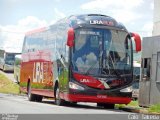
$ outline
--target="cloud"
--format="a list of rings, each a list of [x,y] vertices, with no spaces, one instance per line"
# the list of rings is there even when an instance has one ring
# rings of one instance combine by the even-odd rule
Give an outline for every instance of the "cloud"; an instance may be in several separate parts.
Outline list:
[[[142,31],[145,31],[143,32],[142,33],[142,36],[148,37],[146,36],[152,36],[153,26],[153,22],[147,22],[147,24],[146,22],[142,28]]]
[[[14,49],[18,51],[20,51],[22,50],[22,46],[24,37],[24,34],[29,31],[35,29],[45,27],[50,25],[53,24],[60,19],[64,18],[65,16],[65,14],[56,8],[55,7],[53,11],[54,17],[53,15],[53,20],[49,22],[44,21],[46,20],[41,20],[34,16],[28,16],[19,20],[17,23],[18,24],[13,25],[9,25],[3,26],[0,25],[0,48],[7,49],[13,48]],[[57,0],[59,1],[61,0]]]
[[[131,21],[133,21],[137,19],[141,18],[141,15],[138,14],[134,12],[122,9],[123,10],[119,10],[113,11],[113,17],[119,21],[119,22],[126,23],[131,23]]]
[[[127,28],[127,29],[138,33],[143,37],[151,36],[152,34],[153,27],[152,18],[152,14],[154,7],[154,2],[151,0],[143,1],[145,0],[93,0],[91,1],[81,5],[80,8],[85,11],[87,12],[91,12],[105,14],[111,16],[117,20],[118,22],[122,22]]]
[[[119,20],[119,22],[128,23],[131,21],[138,19],[142,16],[141,15],[135,12],[135,9],[144,3],[144,0],[96,0],[89,2],[82,5],[81,4],[81,9],[84,10],[98,12],[110,15],[115,18]]]
[[[0,31],[1,29],[0,36],[0,41],[1,43],[0,48],[7,49],[11,49],[11,48],[18,52],[20,52],[22,50],[22,46],[24,37],[24,35],[26,32],[31,30],[34,29],[46,26],[47,24],[48,23],[44,20],[40,20],[37,18],[33,16],[27,16],[27,17],[22,19],[18,21],[16,25],[12,25],[0,26]]]
[[[54,8],[54,14],[53,12],[54,16],[53,14],[54,18],[52,21],[49,22],[50,26],[51,25],[58,21],[58,20],[63,18],[67,16],[62,12],[56,8]]]
[[[65,14],[60,11],[56,8],[54,10],[56,16],[57,14],[57,18],[58,17],[64,18],[65,16]]]
[[[154,3],[151,3],[150,5],[150,9],[153,10],[154,10]]]
[[[55,0],[55,2],[61,2],[61,0]]]
[[[144,22],[144,23],[140,29],[134,30],[132,31],[138,33],[141,37],[141,38],[145,37],[149,37],[152,36],[153,28],[153,22],[152,21],[148,22]]]
[[[109,8],[122,9],[120,8],[127,9],[132,9],[142,4],[143,2],[143,0],[95,0],[90,2],[89,2],[82,5],[81,8],[84,9],[90,10],[101,9],[105,9],[109,7]]]
[[[143,26],[142,30],[152,30],[153,28],[153,22],[149,22],[147,23]]]
[[[22,26],[28,28],[26,27],[30,28],[43,27],[47,25],[46,21],[44,20],[40,20],[37,18],[33,16],[27,16],[27,17],[22,19],[18,21],[18,26]]]

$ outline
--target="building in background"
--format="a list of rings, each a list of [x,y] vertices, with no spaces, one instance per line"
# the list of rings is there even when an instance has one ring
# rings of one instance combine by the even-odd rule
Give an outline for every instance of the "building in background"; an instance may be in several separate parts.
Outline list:
[[[153,21],[154,22],[153,29],[153,36],[157,36],[160,35],[160,0],[154,0],[154,14],[153,18],[154,16]]]
[[[141,65],[141,74],[140,81],[139,86],[140,84],[139,95],[139,105],[142,106],[148,107],[151,105],[155,104],[160,103],[160,0],[154,0],[154,14],[153,20],[154,24],[153,27],[153,34],[151,37],[147,37],[143,38],[142,47],[142,51],[141,60],[142,58]]]

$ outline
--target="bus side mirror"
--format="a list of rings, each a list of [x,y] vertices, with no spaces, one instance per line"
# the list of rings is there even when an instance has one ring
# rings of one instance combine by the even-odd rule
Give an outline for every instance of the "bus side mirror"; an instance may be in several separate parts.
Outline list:
[[[74,45],[74,38],[75,40],[74,33],[74,29],[73,28],[69,28],[68,33],[67,44],[69,47],[73,47]]]
[[[135,42],[135,44],[136,50],[135,48],[136,52],[140,52],[141,50],[141,39],[139,35],[140,34],[135,33],[131,33],[131,37],[133,37]]]

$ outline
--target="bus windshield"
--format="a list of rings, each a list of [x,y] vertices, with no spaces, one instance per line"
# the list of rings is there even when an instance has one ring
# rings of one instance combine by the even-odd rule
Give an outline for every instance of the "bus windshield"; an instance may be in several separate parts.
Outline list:
[[[75,46],[73,47],[72,54],[72,61],[73,71],[84,74],[97,75],[102,74],[106,75],[127,74],[131,74],[131,47],[131,41],[128,37],[127,38],[128,34],[127,32],[118,30],[102,29],[95,28],[89,29],[80,28],[75,30]]]
[[[11,65],[15,64],[14,63],[15,58],[15,54],[9,53],[7,53],[5,59],[5,63]]]

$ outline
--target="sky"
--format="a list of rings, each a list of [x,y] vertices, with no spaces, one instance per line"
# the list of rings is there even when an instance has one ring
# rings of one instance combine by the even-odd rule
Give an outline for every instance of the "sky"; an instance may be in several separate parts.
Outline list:
[[[16,51],[21,52],[23,42],[24,34],[28,31],[37,28],[48,26],[55,23],[58,20],[71,15],[84,14],[96,13],[97,14],[104,14],[110,16],[114,18],[119,22],[123,23],[129,31],[139,33],[143,37],[151,36],[153,27],[153,18],[154,0],[0,0],[0,16],[1,14],[0,21],[0,48],[5,49],[13,49]]]

